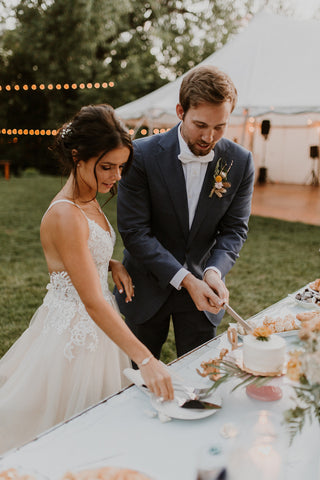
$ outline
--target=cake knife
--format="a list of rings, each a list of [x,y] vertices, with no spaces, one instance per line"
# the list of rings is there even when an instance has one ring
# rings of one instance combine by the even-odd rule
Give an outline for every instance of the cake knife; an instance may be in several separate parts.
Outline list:
[[[247,332],[248,333],[252,333],[253,329],[245,320],[226,303],[225,303],[222,308],[232,316]]]

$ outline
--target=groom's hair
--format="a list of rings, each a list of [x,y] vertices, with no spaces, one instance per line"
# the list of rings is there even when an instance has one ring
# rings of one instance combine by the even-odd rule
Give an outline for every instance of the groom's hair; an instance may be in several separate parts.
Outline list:
[[[209,65],[204,65],[192,69],[183,79],[180,89],[179,98],[179,102],[186,114],[190,107],[196,107],[201,104],[206,103],[210,103],[215,105],[219,105],[225,102],[231,102],[231,111],[234,110],[237,100],[237,91],[235,86],[230,77],[225,73],[219,70],[217,67]]]

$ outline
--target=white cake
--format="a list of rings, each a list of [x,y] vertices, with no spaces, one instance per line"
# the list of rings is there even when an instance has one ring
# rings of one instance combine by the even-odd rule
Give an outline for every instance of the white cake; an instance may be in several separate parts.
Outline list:
[[[252,373],[259,374],[277,375],[282,373],[285,361],[285,357],[286,345],[284,339],[280,336],[276,334],[273,334],[269,336],[267,341],[259,340],[254,335],[248,334],[243,339],[243,367]]]

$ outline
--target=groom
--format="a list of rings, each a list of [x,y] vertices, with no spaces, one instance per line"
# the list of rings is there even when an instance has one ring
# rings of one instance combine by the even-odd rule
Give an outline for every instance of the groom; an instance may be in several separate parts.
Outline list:
[[[216,327],[221,321],[224,311],[222,307],[229,297],[229,293],[224,283],[225,276],[233,266],[247,235],[254,179],[254,167],[251,153],[240,146],[224,138],[230,115],[237,101],[237,91],[231,79],[224,73],[212,66],[199,66],[185,76],[181,85],[176,113],[181,123],[165,133],[134,141],[134,161],[127,175],[120,181],[118,193],[118,226],[125,246],[123,262],[133,280],[135,287],[135,295],[132,302],[125,303],[125,293],[115,292],[117,301],[127,324],[139,339],[159,358],[162,346],[167,337],[171,317],[173,322],[177,352],[180,356],[214,337]]]

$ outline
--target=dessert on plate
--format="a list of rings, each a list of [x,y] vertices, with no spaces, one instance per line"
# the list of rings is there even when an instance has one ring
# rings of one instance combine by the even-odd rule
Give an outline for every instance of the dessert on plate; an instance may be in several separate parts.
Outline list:
[[[320,306],[320,293],[308,287],[307,287],[295,294],[295,300],[302,304],[307,304],[311,306],[314,305]]]

